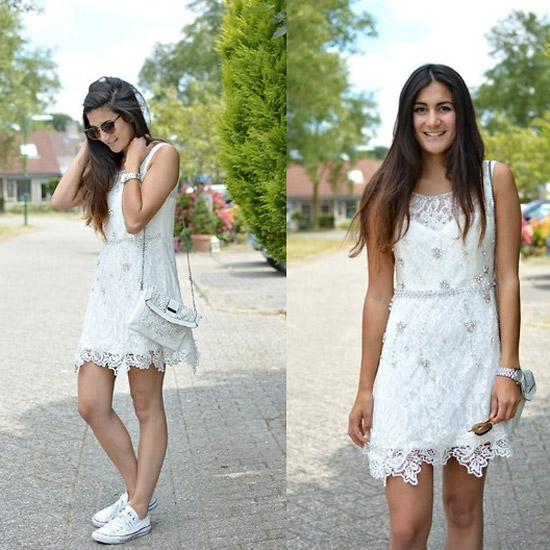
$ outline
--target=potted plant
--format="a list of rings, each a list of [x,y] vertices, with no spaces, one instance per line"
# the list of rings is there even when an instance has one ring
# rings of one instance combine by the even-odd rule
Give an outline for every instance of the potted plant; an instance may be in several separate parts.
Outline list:
[[[216,227],[216,219],[204,195],[198,194],[195,199],[194,210],[190,216],[190,220],[192,227],[191,239],[194,249],[199,252],[209,251],[210,247],[210,242],[212,237],[215,233]]]
[[[233,228],[233,221],[231,217],[231,212],[228,208],[221,194],[208,187],[197,191],[188,185],[184,185],[178,195],[176,205],[174,233],[174,248],[177,253],[193,245],[196,250],[208,250],[210,246],[210,241],[213,235],[217,237],[222,241],[227,241],[231,239]]]

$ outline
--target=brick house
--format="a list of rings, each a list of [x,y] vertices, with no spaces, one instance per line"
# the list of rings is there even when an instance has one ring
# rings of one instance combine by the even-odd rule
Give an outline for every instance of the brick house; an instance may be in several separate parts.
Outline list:
[[[47,202],[50,198],[48,184],[53,180],[60,178],[76,154],[83,137],[76,132],[76,125],[69,125],[66,132],[58,132],[50,130],[39,130],[31,132],[28,142],[36,146],[37,155],[27,157],[27,171],[30,187],[30,194],[29,199],[31,203]],[[5,207],[9,210],[10,204],[23,200],[24,188],[23,159],[17,148],[14,153],[4,164],[0,164],[0,195],[4,200]]]
[[[326,178],[321,179],[319,186],[319,213],[333,216],[335,225],[352,217],[355,212],[358,201],[366,184],[381,164],[381,161],[373,159],[359,159],[348,172],[348,181],[341,183],[334,193]],[[313,205],[312,201],[313,185],[303,166],[291,165],[287,171],[287,217],[291,220],[294,213],[299,212],[312,223],[313,217]]]

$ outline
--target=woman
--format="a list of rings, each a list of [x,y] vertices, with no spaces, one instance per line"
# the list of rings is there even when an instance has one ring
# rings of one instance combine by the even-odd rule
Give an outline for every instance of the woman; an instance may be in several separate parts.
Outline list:
[[[509,429],[522,395],[514,379],[519,367],[519,338],[520,316],[518,265],[521,219],[518,195],[511,171],[505,165],[483,162],[484,150],[467,87],[459,74],[447,66],[428,64],[412,72],[401,93],[393,143],[383,163],[365,190],[356,218],[359,234],[352,256],[367,248],[369,283],[363,310],[362,357],[358,392],[349,417],[349,437],[368,454],[371,475],[384,480],[390,518],[390,549],[425,548],[431,526],[433,495],[433,465],[443,465],[443,500],[447,523],[446,549],[482,549],[483,533],[483,490],[489,460],[498,456],[510,456]],[[481,430],[469,431],[473,425],[487,420]]]
[[[149,533],[151,528],[148,512],[158,504],[153,494],[164,459],[167,441],[167,430],[162,391],[165,366],[184,360],[194,368],[197,362],[197,353],[190,329],[179,353],[165,348],[128,328],[128,320],[138,300],[142,279],[175,299],[181,299],[172,244],[176,187],[179,175],[179,154],[170,144],[152,140],[144,115],[145,101],[134,87],[119,78],[104,77],[91,84],[84,102],[83,119],[86,138],[77,155],[59,183],[52,198],[52,205],[57,209],[69,209],[83,204],[87,220],[105,241],[98,260],[76,360],[78,372],[78,411],[92,429],[102,447],[121,474],[126,489],[115,503],[96,513],[92,520],[97,529],[92,536],[98,542],[118,544]],[[114,386],[117,375],[126,371],[140,432],[137,456],[126,428],[112,408]]]

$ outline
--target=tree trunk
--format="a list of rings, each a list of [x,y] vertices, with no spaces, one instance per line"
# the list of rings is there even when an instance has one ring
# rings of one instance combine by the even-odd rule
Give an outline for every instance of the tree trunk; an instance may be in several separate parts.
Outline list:
[[[319,215],[319,185],[320,181],[317,177],[316,180],[313,180],[312,206],[312,226],[314,230],[318,230],[319,228],[318,213]]]

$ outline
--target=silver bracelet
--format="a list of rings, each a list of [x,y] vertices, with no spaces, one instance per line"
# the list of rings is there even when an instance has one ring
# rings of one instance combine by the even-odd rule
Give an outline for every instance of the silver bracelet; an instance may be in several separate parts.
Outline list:
[[[122,184],[124,184],[128,181],[132,179],[137,179],[140,183],[141,181],[141,175],[138,173],[134,173],[123,171],[121,174],[120,180]]]
[[[501,367],[499,366],[496,371],[496,375],[499,376],[507,377],[517,382],[518,374],[519,369],[520,371],[520,367],[515,368],[507,367]]]

